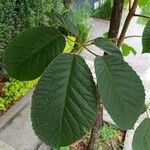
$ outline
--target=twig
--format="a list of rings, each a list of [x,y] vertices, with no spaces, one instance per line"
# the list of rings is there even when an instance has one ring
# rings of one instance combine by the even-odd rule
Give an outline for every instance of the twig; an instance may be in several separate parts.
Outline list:
[[[85,46],[83,45],[84,48],[89,52],[95,56],[99,56],[97,55],[90,50]]]
[[[134,38],[141,38],[143,36],[137,35],[129,35],[131,36],[127,36],[123,39]]]
[[[150,16],[143,15],[137,14],[132,15],[135,17],[142,17],[143,18],[150,19]]]
[[[146,114],[149,119],[149,114],[147,109],[146,111]]]
[[[135,14],[138,4],[138,1],[140,0],[134,0],[132,7],[129,12],[125,21],[122,31],[117,44],[119,48],[120,46],[121,48],[121,46],[123,42],[127,31],[130,23],[134,14]]]
[[[132,0],[129,0],[129,12],[132,7]]]

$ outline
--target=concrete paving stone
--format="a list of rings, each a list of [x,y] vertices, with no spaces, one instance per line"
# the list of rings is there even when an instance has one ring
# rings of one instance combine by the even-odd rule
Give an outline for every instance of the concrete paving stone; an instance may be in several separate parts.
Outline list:
[[[43,143],[43,145],[42,143],[38,150],[51,150],[49,146],[48,146]]]
[[[34,89],[31,89],[28,93],[17,102],[16,103],[16,104],[11,107],[1,118],[0,116],[0,129],[2,128],[7,124],[19,113],[30,103],[33,92]]]
[[[0,150],[16,150],[1,140],[0,141]]]
[[[7,143],[16,150],[37,150],[41,143],[41,142],[35,135],[33,131],[30,119],[30,105],[29,105],[20,113],[19,113],[17,117],[9,124],[4,128],[0,130],[0,138],[1,140],[6,142]]]

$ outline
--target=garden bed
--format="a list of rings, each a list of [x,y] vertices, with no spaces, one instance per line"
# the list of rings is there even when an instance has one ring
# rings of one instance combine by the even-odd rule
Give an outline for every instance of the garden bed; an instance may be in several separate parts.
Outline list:
[[[103,125],[102,129],[99,132],[100,139],[97,145],[97,150],[123,150],[123,147],[126,133],[127,132],[123,131],[116,126],[106,122],[104,122]],[[70,146],[71,147],[63,147],[59,150],[86,150],[87,146],[87,143],[89,139],[89,134],[87,134],[83,139],[83,140],[78,141]]]
[[[9,79],[9,80],[5,82],[3,87],[2,89],[2,93],[3,93],[0,98],[0,118],[5,113],[15,104],[24,96],[36,85],[37,81],[38,80],[29,81],[27,82],[23,81],[19,81],[12,78]]]

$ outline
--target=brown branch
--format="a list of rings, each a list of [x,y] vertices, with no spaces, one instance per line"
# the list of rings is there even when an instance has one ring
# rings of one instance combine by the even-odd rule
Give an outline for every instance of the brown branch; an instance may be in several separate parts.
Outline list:
[[[150,16],[143,15],[137,14],[132,15],[135,17],[142,17],[143,18],[150,19]]]
[[[137,35],[129,35],[131,36],[127,36],[123,39],[134,38],[141,38],[143,36]]]
[[[89,49],[85,46],[83,45],[84,48],[89,52],[95,56],[99,56],[94,53]]]
[[[122,31],[117,44],[119,48],[120,46],[121,48],[121,46],[123,42],[127,31],[132,18],[136,11],[138,4],[138,0],[134,0],[132,7],[129,12],[125,21]]]
[[[124,1],[125,0],[114,0],[114,4],[113,8],[110,22],[110,26],[109,31],[108,38],[115,38],[115,40],[118,36],[120,25],[122,14],[123,7]]]
[[[99,140],[99,131],[102,125],[103,119],[103,107],[100,100],[100,96],[98,92],[98,88],[97,91],[97,101],[98,99],[97,112],[96,119],[94,125],[94,127],[92,129],[90,138],[89,143],[87,149],[88,150],[95,150],[98,148],[96,148],[98,140]]]

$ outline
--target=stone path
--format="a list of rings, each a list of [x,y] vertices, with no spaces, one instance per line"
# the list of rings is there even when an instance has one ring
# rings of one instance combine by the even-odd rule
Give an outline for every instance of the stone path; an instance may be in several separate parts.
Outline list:
[[[19,113],[17,115],[12,121],[1,129],[0,130],[0,150],[49,150],[49,147],[45,146],[34,134],[33,130],[32,129],[30,118],[30,105],[29,103],[25,109],[24,109]],[[146,102],[150,104],[150,54],[145,54],[141,55],[141,43],[140,39],[135,39],[133,40],[129,39],[125,41],[129,43],[129,44],[133,46],[138,50],[136,56],[130,55],[129,57],[125,58],[126,62],[127,60],[140,76],[142,80],[146,90]],[[90,19],[89,22],[94,28],[92,28],[92,33],[91,31],[90,39],[92,39],[98,36],[99,36],[103,35],[101,34],[107,31],[109,26],[109,22],[107,21],[103,21],[96,19]],[[129,35],[134,34],[140,35],[143,31],[143,27],[139,25],[135,24],[135,19],[131,24],[129,30]],[[132,130],[127,132],[127,140],[125,144],[125,150],[132,150],[131,145],[132,137],[134,130]],[[85,51],[80,54],[87,60],[88,63],[91,67],[93,70],[93,62],[90,61],[94,60],[94,56],[92,56],[89,52]],[[90,49],[94,51],[96,53],[102,55],[103,53],[102,51],[98,49],[91,45]],[[137,122],[136,126],[145,118],[145,114],[140,117],[138,122]],[[106,118],[106,120],[111,118],[108,117],[104,117]]]

